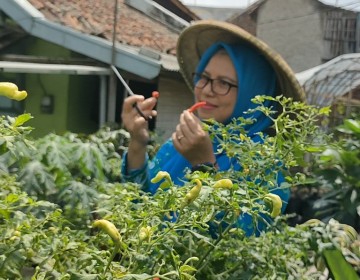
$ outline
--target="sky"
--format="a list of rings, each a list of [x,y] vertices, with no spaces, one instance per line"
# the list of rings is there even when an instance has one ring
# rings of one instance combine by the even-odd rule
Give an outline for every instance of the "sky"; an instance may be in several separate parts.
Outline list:
[[[230,7],[243,8],[257,1],[255,0],[179,0],[182,2],[186,5],[196,5],[200,6],[219,7]],[[338,6],[343,7],[346,9],[348,9],[356,11],[360,11],[360,1],[358,0],[320,0],[320,2],[322,2],[326,4]]]
[[[337,6],[339,6],[343,8],[355,11],[360,11],[360,1],[358,0],[322,0],[320,1],[326,4]]]
[[[182,2],[186,5],[196,5],[200,6],[219,7],[232,7],[243,8],[255,2],[257,0],[179,0]]]

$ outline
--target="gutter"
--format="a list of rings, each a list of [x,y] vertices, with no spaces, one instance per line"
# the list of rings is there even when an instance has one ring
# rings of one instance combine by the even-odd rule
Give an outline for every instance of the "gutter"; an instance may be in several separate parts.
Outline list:
[[[166,9],[157,3],[151,0],[125,0],[124,3],[145,14],[149,16],[153,19],[160,22],[176,32],[180,33],[184,28],[190,25],[190,23],[171,12]]]
[[[60,45],[75,52],[82,54],[107,64],[112,64],[112,43],[104,39],[95,36],[84,34],[68,27],[49,21],[36,9],[26,0],[7,0],[0,3],[0,9],[15,21],[28,33],[36,37],[52,43]],[[115,44],[114,59],[113,63],[116,67],[147,79],[154,79],[159,75],[161,67],[161,62],[139,54],[138,50],[119,44]]]

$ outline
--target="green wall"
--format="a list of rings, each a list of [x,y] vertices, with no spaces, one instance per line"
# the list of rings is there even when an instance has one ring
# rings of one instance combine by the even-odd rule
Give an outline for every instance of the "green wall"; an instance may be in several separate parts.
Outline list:
[[[33,119],[28,124],[35,128],[31,135],[34,137],[40,137],[52,132],[59,134],[69,131],[77,133],[90,133],[94,132],[98,129],[99,97],[99,77],[95,76],[62,75],[56,74],[23,74],[19,73],[10,75],[16,77],[18,88],[27,90],[29,96],[23,101],[24,107],[24,111],[33,115]],[[53,58],[61,60],[83,56],[74,53],[60,46],[47,42],[43,40],[28,36],[17,43],[7,48],[0,53],[5,54],[15,54]],[[54,111],[50,114],[42,112],[40,108],[41,100],[46,93],[54,96]],[[5,81],[9,73],[0,73],[0,80]]]
[[[32,134],[34,137],[41,136],[51,132],[57,133],[61,134],[67,130],[66,123],[67,109],[68,95],[67,91],[68,85],[68,77],[63,75],[50,75],[26,74],[26,88],[28,92],[28,96],[25,102],[26,106],[26,112],[31,113],[34,118],[28,123],[35,128]],[[50,94],[54,96],[54,110],[52,114],[43,113],[40,108],[41,100],[45,94]]]
[[[29,123],[36,129],[33,131],[34,136],[42,136],[50,132],[59,133],[63,133],[67,130],[66,123],[68,96],[69,75],[47,74],[28,74],[26,77],[26,86],[29,96],[26,102],[26,110],[31,113],[34,117]],[[68,58],[71,52],[61,47],[36,38],[30,37],[27,44],[27,55],[56,58]],[[43,113],[40,109],[41,99],[46,94],[54,95],[54,110],[52,114]]]

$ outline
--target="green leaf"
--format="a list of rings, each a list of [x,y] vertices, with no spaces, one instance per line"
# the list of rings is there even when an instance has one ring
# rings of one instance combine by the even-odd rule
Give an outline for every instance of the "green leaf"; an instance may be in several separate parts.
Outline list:
[[[26,113],[28,114],[23,114],[18,116],[18,117],[15,118],[13,125],[13,127],[18,127],[22,125],[26,122],[33,118],[31,115],[32,114]]]
[[[19,195],[15,194],[10,194],[5,198],[5,202],[9,203],[13,203],[19,200],[20,196],[19,198]]]
[[[34,194],[34,193],[43,195],[48,194],[55,192],[56,187],[53,176],[49,173],[45,165],[38,161],[30,161],[21,171],[19,175],[19,180],[22,182],[27,193]]]
[[[336,162],[340,161],[340,155],[339,151],[333,149],[327,148],[321,155],[321,160],[326,161],[336,161]]]
[[[71,143],[66,142],[64,138],[51,134],[42,139],[37,142],[37,146],[38,150],[37,155],[42,162],[46,162],[50,169],[55,168],[62,170],[67,170],[67,166],[68,166],[71,160],[69,158],[72,154],[71,152],[67,152],[71,146]]]
[[[146,280],[151,279],[151,275],[143,273],[144,274],[129,274],[121,278],[121,279],[128,280]]]
[[[98,192],[93,188],[81,182],[75,181],[74,180],[67,183],[69,184],[59,192],[58,197],[62,202],[67,204],[71,209],[75,210],[78,205],[81,205],[81,209],[84,211],[89,212],[91,208],[95,203],[98,197]]]
[[[106,179],[103,172],[104,168],[104,164],[106,160],[102,152],[95,144],[91,143],[81,143],[76,145],[74,149],[74,159],[81,168],[81,172],[86,176],[94,176],[99,179]]]
[[[189,265],[182,265],[179,270],[181,273],[191,272],[195,272],[196,270],[195,268]]]
[[[329,271],[333,277],[334,280],[359,280],[359,278],[356,272],[352,266],[347,262],[341,252],[337,249],[328,249],[323,251],[323,255],[326,261]]]
[[[319,114],[328,116],[329,115],[331,111],[330,107],[324,107],[319,110]]]
[[[306,151],[311,152],[321,152],[325,149],[323,147],[315,146],[309,146],[305,148]]]
[[[74,272],[71,272],[71,280],[95,280],[99,279],[99,275],[97,274],[82,274]]]
[[[356,133],[360,133],[360,121],[351,119],[348,119],[344,120],[344,123],[345,127]]]

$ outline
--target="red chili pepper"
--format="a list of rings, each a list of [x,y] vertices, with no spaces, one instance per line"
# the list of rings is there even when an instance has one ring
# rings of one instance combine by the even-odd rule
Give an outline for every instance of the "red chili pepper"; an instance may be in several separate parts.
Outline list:
[[[159,92],[157,91],[153,91],[152,93],[152,97],[156,98],[157,100],[159,97]]]
[[[206,102],[204,101],[200,102],[198,102],[196,103],[188,109],[189,112],[193,112],[199,108],[205,106],[206,104]]]

